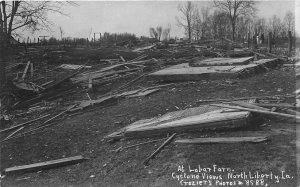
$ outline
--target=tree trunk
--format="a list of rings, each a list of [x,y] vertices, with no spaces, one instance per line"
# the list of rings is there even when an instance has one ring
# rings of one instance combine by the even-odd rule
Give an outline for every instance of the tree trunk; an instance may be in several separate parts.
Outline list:
[[[0,93],[2,92],[5,87],[6,83],[6,79],[5,66],[6,66],[5,62],[7,51],[8,45],[7,41],[8,41],[7,37],[5,33],[1,32],[0,37]]]
[[[232,21],[232,41],[235,41],[235,23],[236,22]]]

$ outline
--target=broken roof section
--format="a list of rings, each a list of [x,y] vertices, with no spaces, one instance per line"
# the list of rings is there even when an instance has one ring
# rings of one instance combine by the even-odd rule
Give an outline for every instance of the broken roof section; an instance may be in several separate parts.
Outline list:
[[[255,73],[261,70],[278,65],[280,62],[277,58],[269,59],[263,59],[249,63],[249,62],[253,57],[249,57],[245,58],[238,58],[240,59],[226,58],[209,59],[196,63],[199,64],[203,63],[201,66],[205,64],[207,66],[201,67],[193,67],[186,63],[176,65],[160,70],[149,75],[149,78],[154,80],[171,81],[190,81],[201,80],[214,79],[233,78],[237,78],[243,74],[247,74],[250,72]],[[247,63],[249,64],[243,65],[232,65],[235,63]],[[220,64],[232,64],[229,66]],[[213,66],[208,66],[208,64],[213,64]]]
[[[244,127],[248,125],[252,114],[248,111],[238,111],[230,109],[225,109],[221,107],[217,107],[208,105],[201,105],[203,106],[168,113],[161,116],[149,119],[141,120],[135,122],[107,136],[108,139],[118,139],[124,137],[141,137],[157,135],[170,133],[177,132],[200,130],[204,128],[233,127]]]

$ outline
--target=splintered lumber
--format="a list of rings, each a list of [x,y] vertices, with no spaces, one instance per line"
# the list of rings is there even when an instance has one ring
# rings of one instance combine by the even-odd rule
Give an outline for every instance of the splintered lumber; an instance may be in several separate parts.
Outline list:
[[[75,157],[70,157],[61,159],[48,161],[44,162],[37,163],[26,165],[16,166],[4,169],[4,173],[7,174],[9,174],[21,172],[30,172],[43,170],[60,167],[73,164],[76,164],[84,161],[88,159],[81,156],[73,156]]]
[[[216,99],[204,100],[200,100],[196,101],[197,103],[202,102],[213,102],[228,101],[246,100],[249,99],[260,99],[258,100],[264,99],[268,99],[278,97],[293,98],[296,96],[294,95],[275,95],[273,96],[265,96],[249,97],[234,98],[228,99]],[[253,103],[259,106],[262,103]]]
[[[264,54],[265,54],[272,57],[277,58],[283,61],[287,61],[287,57],[282,57],[268,52],[264,52]]]
[[[166,84],[153,86],[145,88],[144,90],[156,89],[157,88],[162,88],[170,86],[174,86],[177,84],[171,83],[170,84]]]
[[[257,143],[262,142],[267,140],[267,137],[221,137],[217,138],[202,138],[186,139],[176,140],[175,143],[184,144],[205,144],[222,143],[235,143],[248,142]]]
[[[131,51],[136,52],[137,52],[145,50],[148,50],[156,46],[156,44],[154,44],[149,46],[138,48]]]
[[[23,136],[31,132],[37,131],[38,130],[52,125],[56,123],[55,122],[49,123],[51,121],[55,119],[65,113],[72,109],[72,108],[76,106],[76,105],[77,104],[73,105],[66,110],[65,110],[62,112],[49,119],[44,122],[43,123],[42,125],[34,129],[32,129],[28,131],[18,135],[9,137],[7,140],[9,139],[16,138]]]
[[[42,116],[38,118],[25,122],[21,124],[17,125],[4,129],[0,131],[0,133],[8,131],[21,127],[29,124],[44,118],[49,116],[51,114],[47,114],[47,115]]]
[[[145,76],[145,74],[143,74],[138,77],[123,85],[116,90],[121,90],[131,85],[139,80]]]
[[[7,140],[15,134],[23,129],[25,127],[21,127],[15,131],[8,136],[4,139],[0,142],[3,142]]]
[[[190,65],[195,67],[208,66],[216,66],[233,65],[243,65],[248,64],[252,59],[253,61],[253,57],[245,57],[243,58],[211,58],[203,60],[199,59],[195,59]]]
[[[265,108],[251,104],[245,102],[239,101],[233,101],[235,102],[230,102],[232,103],[242,107],[255,109],[262,110],[270,111],[270,109]]]
[[[144,97],[157,92],[161,89],[152,89],[150,90],[143,90],[133,95],[127,96],[130,97]]]
[[[297,110],[287,109],[286,108],[282,109],[282,110],[289,114],[296,115],[296,116],[300,116],[300,112],[296,111]]]
[[[30,61],[28,61],[23,73],[22,78],[24,80],[30,64]]]
[[[114,151],[116,151],[116,152],[120,151],[124,149],[128,149],[133,147],[137,147],[138,146],[147,144],[157,142],[163,140],[164,138],[161,139],[153,140],[141,143],[135,144],[128,146],[124,147],[120,147]]]
[[[71,70],[76,70],[82,68],[91,68],[91,66],[78,65],[68,64],[61,64],[63,65],[59,66],[59,68]]]
[[[120,56],[120,58],[123,62],[127,62],[126,61],[123,57],[124,56]]]
[[[58,117],[65,113],[69,111],[77,105],[78,104],[75,104],[73,105],[66,110],[65,110],[51,118],[45,121],[43,124],[46,124]]]
[[[171,135],[161,146],[157,149],[148,157],[147,157],[143,163],[145,164],[143,165],[148,165],[148,162],[154,157],[167,145],[175,138],[176,134],[177,133],[175,133]]]
[[[64,82],[77,74],[81,72],[80,71],[84,68],[79,68],[78,70],[74,70],[71,74],[69,74],[64,77],[49,84],[47,86],[44,90],[40,91],[42,92],[40,93],[45,92],[49,90],[52,89],[58,85]]]
[[[40,85],[43,87],[44,87],[54,82],[54,80],[50,80],[52,81],[49,81]]]
[[[234,109],[238,109],[243,111],[247,111],[259,113],[270,115],[280,116],[290,118],[296,119],[300,119],[300,116],[298,116],[287,114],[280,113],[276,112],[267,111],[263,110],[253,109],[241,107],[232,106],[219,104],[209,104],[212,106],[216,106],[226,108]]]
[[[297,108],[297,107],[287,103],[253,103],[253,105],[255,105],[263,107],[272,107],[287,108]]]
[[[71,112],[73,112],[85,109],[89,107],[91,107],[97,105],[106,105],[112,103],[116,103],[118,100],[119,99],[115,96],[107,96],[109,97],[105,97],[95,100],[91,100],[83,101],[76,107],[69,110]]]

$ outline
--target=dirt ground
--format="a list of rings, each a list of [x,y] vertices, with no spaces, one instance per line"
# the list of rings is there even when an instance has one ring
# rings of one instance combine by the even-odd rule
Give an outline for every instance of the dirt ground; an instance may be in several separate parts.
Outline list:
[[[160,186],[269,186],[296,186],[297,178],[296,137],[296,125],[295,120],[275,117],[254,116],[258,118],[263,118],[263,122],[253,122],[251,127],[244,129],[233,129],[207,130],[178,134],[176,138],[248,136],[268,136],[268,141],[260,143],[211,144],[203,145],[180,145],[173,142],[162,150],[155,158],[150,161],[149,166],[144,166],[143,161],[165,140],[117,152],[114,151],[121,146],[129,145],[163,137],[158,137],[139,139],[125,139],[115,142],[107,142],[103,137],[137,120],[151,118],[172,111],[194,107],[204,104],[201,100],[245,97],[252,96],[258,97],[262,96],[292,94],[295,89],[296,84],[294,71],[292,67],[281,67],[274,70],[243,79],[187,82],[175,84],[174,86],[163,88],[158,92],[147,97],[139,98],[128,98],[115,105],[103,109],[99,109],[66,118],[47,128],[32,135],[9,140],[1,144],[1,170],[9,167],[80,155],[90,159],[79,164],[35,172],[2,176],[1,183],[2,187],[18,186],[22,187],[29,186]],[[219,179],[211,179],[212,183],[195,184],[182,182],[191,180],[185,179],[179,180],[175,177],[183,173],[180,169],[182,165],[186,170],[199,167],[216,169],[213,175],[218,176]],[[238,181],[233,179],[227,180],[229,172],[236,174],[243,172],[250,173],[271,174],[281,176],[277,183],[275,178],[262,181],[254,179],[240,179],[241,184],[220,183],[220,178],[224,181]],[[141,81],[133,87],[145,86],[150,83]],[[215,168],[228,168],[225,172]],[[284,102],[294,103],[293,98]]]

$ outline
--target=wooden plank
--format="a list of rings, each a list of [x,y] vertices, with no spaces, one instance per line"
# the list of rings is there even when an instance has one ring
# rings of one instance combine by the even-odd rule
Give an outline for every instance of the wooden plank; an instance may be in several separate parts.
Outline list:
[[[137,147],[138,146],[147,144],[157,142],[163,140],[164,138],[160,139],[158,139],[149,141],[136,144],[131,145],[124,147],[122,147],[122,146],[115,150],[117,152],[122,151],[120,150],[128,149],[133,147]]]
[[[30,61],[28,61],[23,73],[22,78],[24,80],[26,76],[26,74],[28,70],[30,63]]]
[[[124,56],[120,56],[120,57],[123,62],[127,62],[126,61],[123,57]]]
[[[86,109],[86,108],[98,105],[107,105],[109,103],[116,103],[118,99],[117,98],[116,96],[106,96],[108,97],[103,97],[96,100],[92,100],[82,101],[79,105],[74,108],[70,109],[69,112],[73,112],[71,113],[81,110]]]
[[[43,93],[51,89],[56,88],[54,87],[64,82],[77,74],[81,72],[80,71],[84,68],[79,68],[81,69],[75,70],[70,74],[69,74],[62,78],[53,82],[50,84],[48,84],[46,88],[44,88],[46,89],[40,92]]]
[[[171,143],[171,141],[175,138],[176,134],[177,133],[172,134],[159,148],[158,148],[148,157],[147,157],[143,163],[146,165],[148,165],[148,162],[160,152],[164,147],[170,143]]]
[[[133,95],[132,95],[127,96],[131,98],[134,97],[144,97],[157,92],[161,89],[152,89],[150,90],[143,90]]]
[[[73,156],[75,157],[70,157],[61,159],[48,161],[44,162],[37,163],[26,165],[16,166],[4,169],[4,173],[7,174],[9,174],[21,172],[36,171],[48,169],[65,166],[67,165],[76,164],[84,161],[88,159],[81,156]]]
[[[15,134],[23,129],[25,127],[21,127],[15,131],[8,136],[4,139],[0,142],[3,142],[7,140],[11,138],[9,137],[11,137]]]
[[[272,96],[262,96],[246,97],[237,98],[221,99],[222,98],[218,99],[202,100],[196,101],[197,103],[204,102],[213,102],[228,101],[246,100],[249,99],[259,99],[259,100],[263,99],[267,99],[277,97],[293,98],[295,98],[295,95],[274,95]]]
[[[43,124],[46,124],[58,117],[65,113],[69,111],[76,106],[78,105],[76,104],[73,105],[67,109],[63,111],[51,118],[45,121]]]
[[[33,63],[30,63],[30,68],[31,78],[33,78],[34,74],[34,72]]]
[[[17,125],[4,129],[0,131],[0,133],[8,131],[21,127],[29,124],[44,118],[49,116],[51,114],[47,114],[47,115],[42,116],[38,118],[25,122],[21,124]]]
[[[216,106],[225,108],[238,109],[244,111],[249,111],[259,113],[270,115],[280,116],[290,118],[296,119],[300,119],[300,116],[290,115],[291,114],[286,114],[275,112],[268,111],[262,110],[253,109],[240,107],[226,105],[216,104],[209,104],[212,106]]]
[[[287,61],[289,59],[286,57],[282,57],[268,52],[264,52],[264,54],[265,54],[272,57],[277,58],[283,61]]]
[[[263,107],[272,107],[287,108],[294,108],[294,109],[298,107],[296,106],[294,106],[290,104],[286,103],[253,103],[253,105],[255,105]]]
[[[255,109],[262,110],[270,111],[270,109],[265,108],[258,106],[248,103],[240,101],[232,101],[234,102],[230,102],[232,103],[242,107]]]
[[[267,140],[267,137],[221,137],[217,138],[202,138],[186,139],[176,140],[175,143],[184,144],[205,144],[222,143],[237,143],[248,142],[257,143],[262,142]]]

